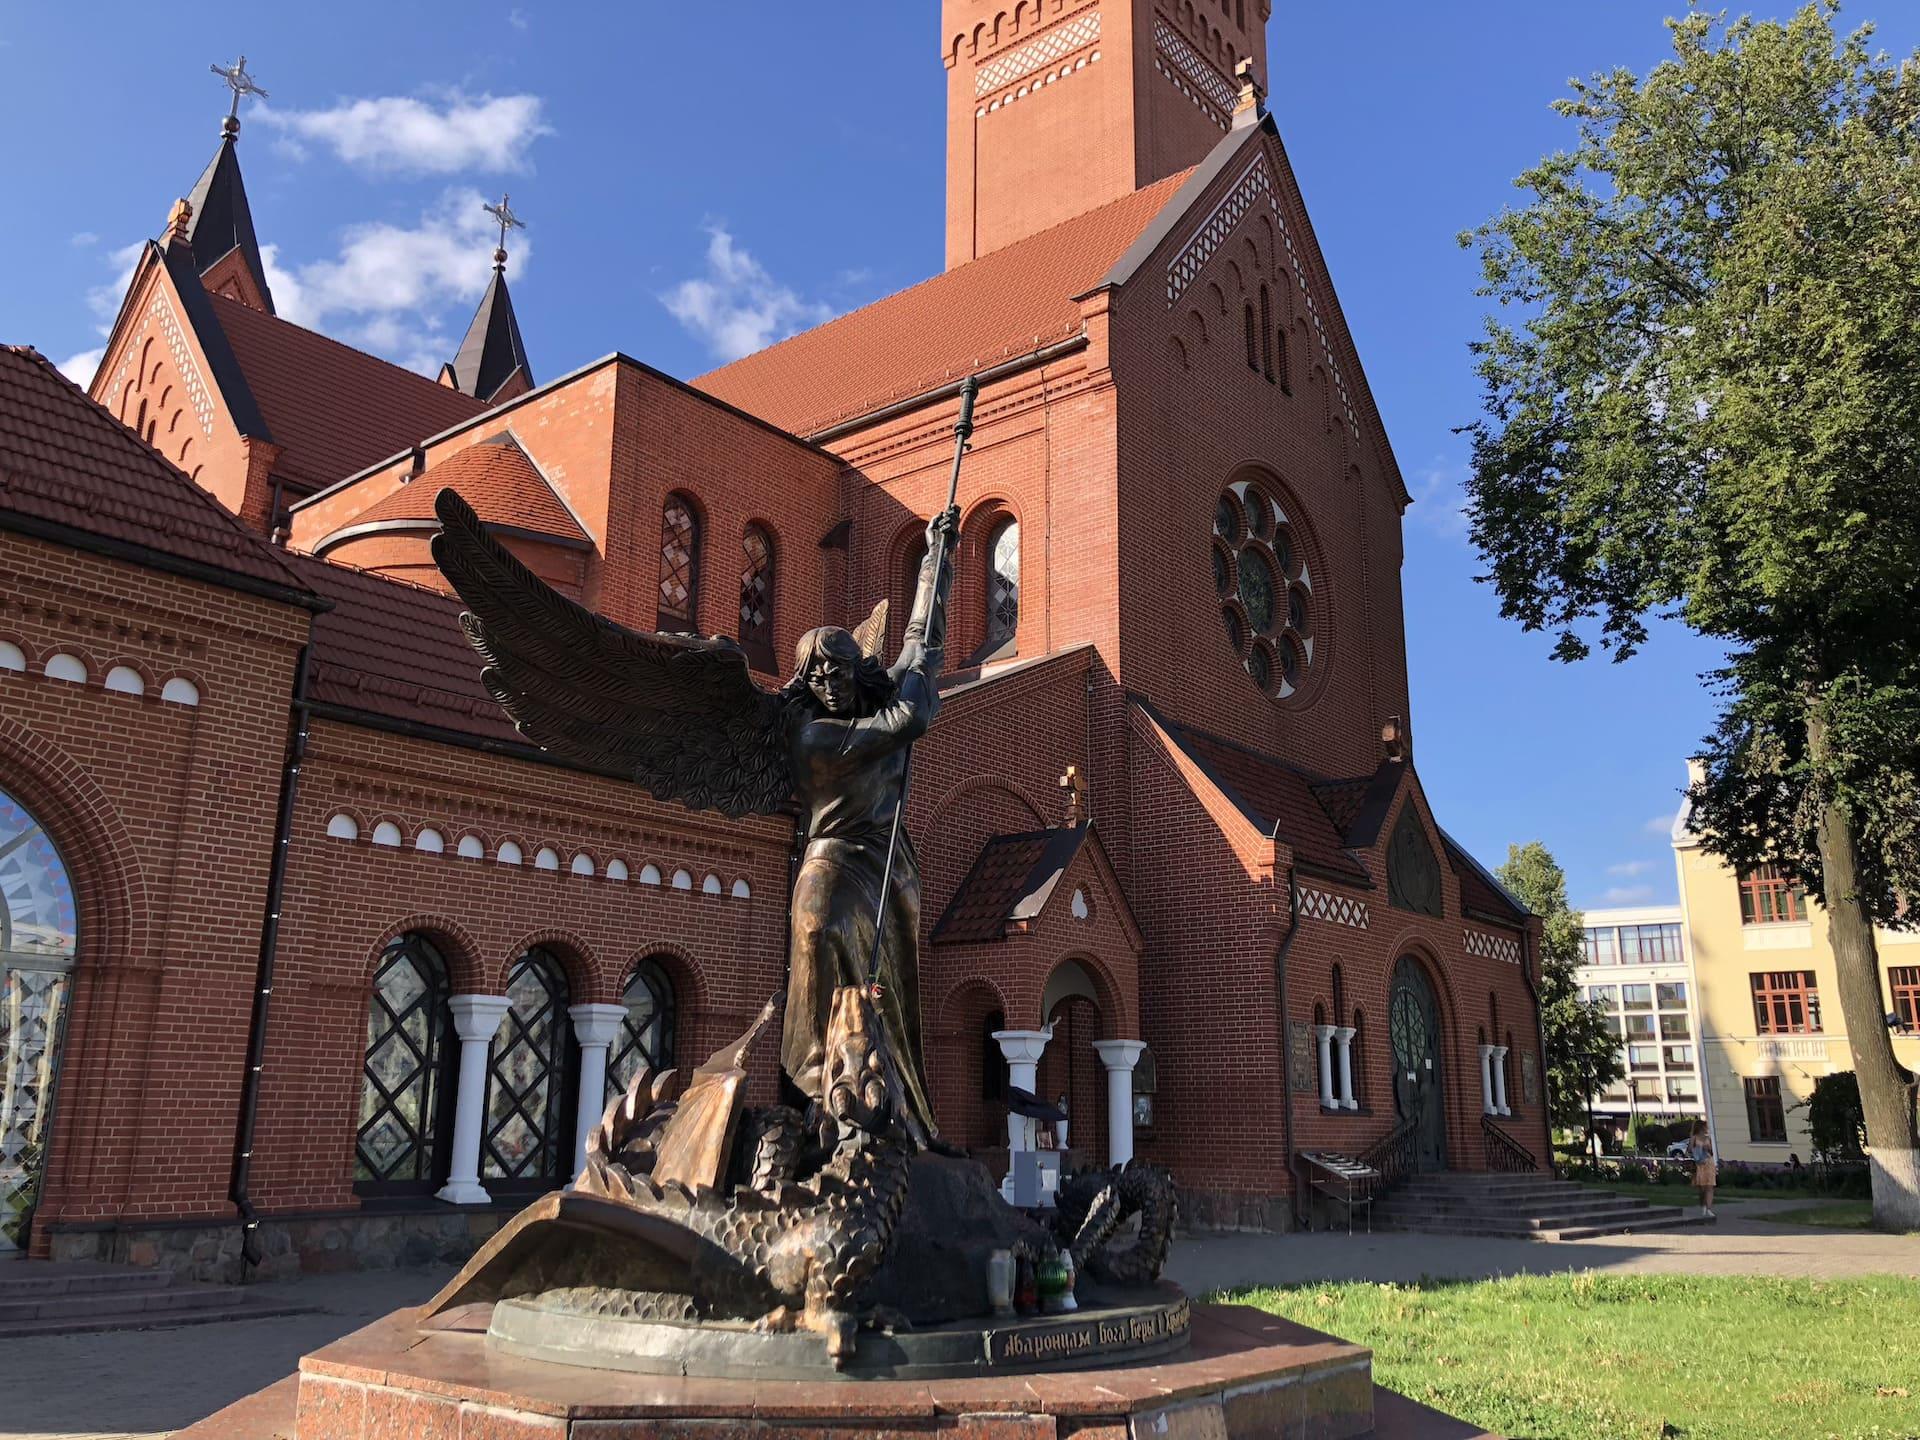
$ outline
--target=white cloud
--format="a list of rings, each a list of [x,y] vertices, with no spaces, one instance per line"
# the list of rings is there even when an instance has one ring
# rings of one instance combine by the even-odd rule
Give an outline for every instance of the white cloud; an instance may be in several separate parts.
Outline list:
[[[1466,507],[1465,483],[1468,469],[1460,463],[1437,457],[1411,476],[1412,516],[1427,530],[1443,539],[1465,541],[1469,529]]]
[[[1645,873],[1652,868],[1652,862],[1648,860],[1633,860],[1607,866],[1607,874],[1619,878],[1631,878]]]
[[[778,283],[758,260],[737,244],[723,222],[709,222],[705,275],[682,281],[660,296],[661,302],[686,329],[703,340],[714,355],[724,363],[763,348],[798,331],[830,320],[836,312],[824,303],[806,300],[789,287]]]
[[[1646,834],[1666,838],[1671,837],[1675,816],[1675,811],[1649,817],[1642,828]]]
[[[262,260],[280,317],[390,358],[421,373],[434,374],[451,357],[455,343],[444,328],[443,311],[456,302],[475,304],[490,277],[489,258],[496,236],[494,223],[482,208],[486,201],[477,191],[462,187],[447,190],[412,226],[373,221],[347,227],[336,257],[283,266],[277,245],[262,246]],[[508,274],[518,276],[532,248],[523,231],[515,236]]]
[[[60,372],[83,389],[90,385],[104,352],[104,347],[97,347],[72,355],[57,366]]]
[[[552,131],[542,121],[543,100],[533,94],[470,96],[454,90],[439,103],[412,97],[389,96],[345,100],[331,109],[300,111],[259,105],[253,116],[285,136],[294,154],[304,154],[303,141],[328,147],[345,163],[375,171],[444,174],[466,171],[507,172],[524,170],[532,141]]]
[[[89,247],[98,243],[100,237],[95,232],[87,231],[80,231],[71,236],[70,241],[71,245],[77,248]]]
[[[525,32],[530,28],[530,19],[524,8],[516,7],[509,11],[507,18],[509,24],[517,30]]]
[[[1650,885],[1613,886],[1603,893],[1603,902],[1608,905],[1623,905],[1643,903],[1653,900],[1654,889]]]

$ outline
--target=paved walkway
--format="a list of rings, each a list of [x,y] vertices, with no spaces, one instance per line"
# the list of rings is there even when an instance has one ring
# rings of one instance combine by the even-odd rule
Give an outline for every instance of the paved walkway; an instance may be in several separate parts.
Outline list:
[[[436,1268],[319,1277],[255,1287],[258,1294],[318,1307],[312,1314],[173,1329],[9,1340],[0,1350],[0,1440],[155,1440],[295,1371],[300,1356],[402,1305],[421,1303],[445,1281],[451,1270]],[[1585,1269],[1642,1273],[1759,1274],[1828,1278],[1886,1273],[1920,1277],[1920,1239],[1769,1224],[1758,1218],[1766,1210],[1797,1208],[1806,1202],[1754,1202],[1722,1208],[1718,1225],[1558,1244],[1503,1239],[1400,1234],[1233,1235],[1181,1240],[1175,1245],[1168,1274],[1195,1294],[1222,1288],[1338,1280],[1415,1281]]]

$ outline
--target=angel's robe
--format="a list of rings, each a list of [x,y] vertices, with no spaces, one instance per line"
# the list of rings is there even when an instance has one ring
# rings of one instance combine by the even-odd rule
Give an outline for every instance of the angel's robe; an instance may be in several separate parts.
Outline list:
[[[918,981],[920,878],[915,852],[902,825],[886,895],[880,895],[894,813],[909,745],[926,730],[937,704],[932,681],[919,667],[901,672],[896,696],[869,715],[842,718],[816,713],[796,726],[791,741],[792,770],[808,817],[808,839],[793,894],[788,991],[783,1025],[782,1064],[799,1090],[821,1100],[825,1034],[835,988],[866,985],[876,917],[887,907],[878,976],[882,992],[877,1008],[907,1094],[895,1098],[928,1135],[937,1134],[924,1080]]]

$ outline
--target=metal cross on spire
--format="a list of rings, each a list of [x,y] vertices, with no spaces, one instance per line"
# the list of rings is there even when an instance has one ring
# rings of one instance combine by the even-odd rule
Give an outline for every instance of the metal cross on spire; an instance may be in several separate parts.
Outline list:
[[[510,208],[508,194],[504,192],[498,205],[483,203],[483,210],[495,219],[499,227],[499,238],[495,256],[495,265],[504,265],[506,257],[505,240],[509,230],[525,228],[524,222],[518,218]]]
[[[223,66],[217,63],[211,65],[211,71],[222,78],[232,93],[230,110],[228,119],[237,121],[237,109],[242,98],[251,95],[256,95],[263,99],[268,98],[268,92],[258,84],[246,70],[246,57],[242,55],[230,66]]]

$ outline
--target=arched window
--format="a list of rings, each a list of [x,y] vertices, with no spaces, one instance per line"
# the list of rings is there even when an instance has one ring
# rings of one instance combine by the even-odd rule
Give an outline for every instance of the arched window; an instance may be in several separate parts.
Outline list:
[[[67,871],[53,843],[34,816],[4,791],[0,791],[0,1255],[27,1245],[27,1227],[39,1193],[76,947],[75,905]]]
[[[1339,1017],[1345,1013],[1344,978],[1342,967],[1336,963],[1331,970],[1332,1006],[1336,1024],[1339,1023]]]
[[[900,633],[911,615],[915,596],[918,588],[920,572],[928,553],[924,527],[916,530],[904,547],[900,577],[900,588],[893,607],[894,618],[890,623],[898,628],[895,633]]]
[[[740,580],[740,639],[751,664],[762,672],[774,669],[773,613],[775,566],[771,539],[762,527],[749,524],[743,533],[743,562]]]
[[[1283,393],[1292,394],[1287,332],[1282,328],[1274,332],[1277,366],[1277,381]]]
[[[1353,1097],[1359,1106],[1366,1107],[1365,1063],[1364,1065],[1366,1033],[1364,1011],[1357,1008],[1353,1011],[1352,1024],[1355,1033],[1349,1047]]]
[[[1014,649],[1017,637],[1020,595],[1020,526],[1017,520],[1009,516],[998,521],[988,535],[985,596],[985,640],[981,659],[990,659]]]
[[[1259,345],[1254,307],[1250,301],[1244,305],[1244,322],[1246,361],[1248,368],[1257,372],[1260,367],[1258,352]]]
[[[699,520],[692,501],[681,493],[668,495],[662,514],[659,597],[656,628],[661,631],[687,632],[696,631],[700,540]]]
[[[1260,285],[1260,327],[1262,338],[1262,370],[1265,377],[1271,384],[1275,379],[1273,344],[1274,330],[1272,323],[1270,290],[1266,283]]]
[[[674,1066],[676,1015],[674,989],[667,973],[658,961],[650,957],[641,961],[626,985],[621,1000],[627,1012],[609,1057],[607,1076],[607,1096],[609,1100],[623,1094],[637,1072],[643,1068],[655,1074]]]
[[[428,1193],[443,1180],[452,1114],[452,1071],[459,1047],[451,1040],[448,970],[442,957],[427,937],[411,933],[390,941],[376,969],[369,1007],[355,1167],[355,1189],[363,1193]]]
[[[573,1151],[572,1099],[578,1062],[567,1010],[569,994],[564,968],[552,953],[536,946],[518,960],[510,972],[506,991],[510,1006],[490,1046],[481,1174],[488,1179],[545,1188],[565,1182]]]

